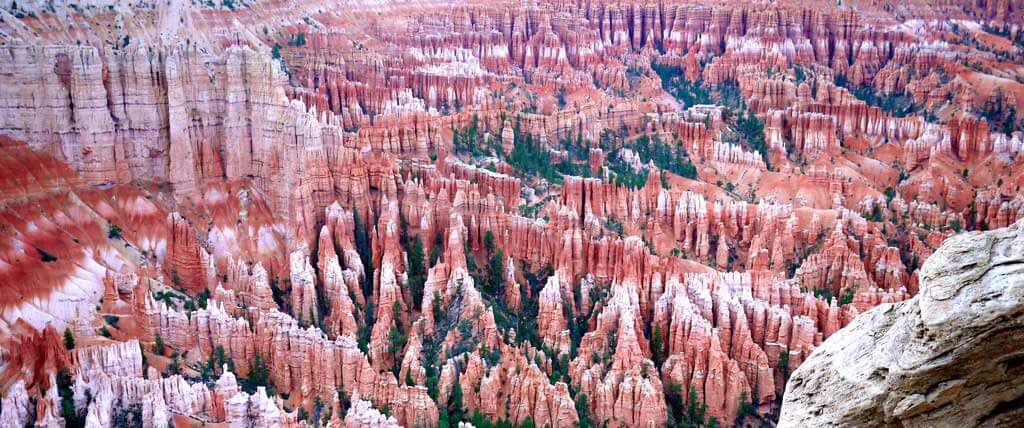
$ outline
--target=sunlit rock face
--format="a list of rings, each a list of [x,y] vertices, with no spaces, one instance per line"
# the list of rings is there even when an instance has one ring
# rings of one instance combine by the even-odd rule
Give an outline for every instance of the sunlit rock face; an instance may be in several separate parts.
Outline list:
[[[1024,135],[1016,112],[1024,110],[1024,7],[1011,1],[886,4],[639,2],[448,2],[228,1],[226,2],[8,2],[0,17],[0,426],[417,426],[509,424],[559,427],[741,424],[824,424],[921,425],[953,419],[971,425],[1010,425],[1019,411],[1019,387],[928,366],[897,378],[869,376],[854,386],[849,374],[886,356],[838,364],[864,350],[891,347],[896,329],[981,286],[987,294],[957,304],[911,343],[922,355],[953,339],[1020,326],[978,310],[1013,295],[1014,282],[973,275],[983,257],[993,270],[1012,269],[1024,207]],[[956,369],[1001,370],[1012,380],[1017,340],[957,350]],[[934,294],[955,275],[960,292]],[[995,231],[949,240],[963,230]],[[999,393],[979,394],[980,383]]]

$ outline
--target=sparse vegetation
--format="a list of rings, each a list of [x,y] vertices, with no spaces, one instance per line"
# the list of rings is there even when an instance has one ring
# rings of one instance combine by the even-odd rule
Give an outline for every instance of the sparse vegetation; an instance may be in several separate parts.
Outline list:
[[[697,172],[695,167],[691,162],[686,151],[678,141],[670,144],[663,142],[657,134],[652,137],[643,134],[630,145],[642,162],[646,163],[653,162],[658,168],[686,178],[697,179]]]
[[[523,133],[520,129],[520,119],[517,117],[514,127],[514,143],[513,150],[508,159],[508,163],[519,172],[525,175],[538,176],[551,182],[562,183],[562,177],[551,166],[551,156],[550,151],[536,142],[533,135],[528,133]]]
[[[707,406],[699,398],[696,389],[690,388],[687,396],[684,401],[682,394],[682,387],[676,383],[670,383],[667,394],[668,410],[668,419],[667,426],[673,428],[715,428],[719,426],[718,418],[707,416]]]
[[[418,306],[422,300],[423,294],[423,289],[427,276],[427,270],[424,261],[425,257],[423,244],[418,235],[410,237],[408,231],[408,226],[403,215],[400,220],[400,236],[402,244],[407,256],[407,287],[409,288],[412,299],[414,305]]]

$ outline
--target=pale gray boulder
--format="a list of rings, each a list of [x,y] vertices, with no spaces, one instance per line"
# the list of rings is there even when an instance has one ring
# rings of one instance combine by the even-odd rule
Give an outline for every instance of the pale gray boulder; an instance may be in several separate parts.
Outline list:
[[[868,426],[931,427],[1024,426],[1024,220],[1009,227],[993,231],[965,233],[948,239],[925,263],[920,272],[920,294],[904,302],[882,305],[862,314],[849,325],[827,339],[793,374],[785,392],[779,427]]]

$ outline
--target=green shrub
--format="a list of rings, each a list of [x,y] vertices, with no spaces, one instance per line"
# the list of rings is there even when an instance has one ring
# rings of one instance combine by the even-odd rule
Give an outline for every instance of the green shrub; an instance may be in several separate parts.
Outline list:
[[[122,230],[118,225],[110,224],[108,228],[108,239],[123,239],[122,234]]]

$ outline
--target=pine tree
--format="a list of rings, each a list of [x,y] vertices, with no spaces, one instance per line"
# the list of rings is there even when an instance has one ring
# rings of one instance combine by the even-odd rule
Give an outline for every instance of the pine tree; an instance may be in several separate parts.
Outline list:
[[[664,342],[660,325],[656,325],[653,332],[651,342],[650,341],[654,364],[660,369],[664,361]]]
[[[71,350],[75,348],[75,340],[72,332],[70,328],[66,328],[63,333],[63,341],[64,345],[67,350]]]
[[[492,231],[489,230],[484,233],[484,240],[485,248],[488,254],[493,254],[495,249],[495,240],[494,235]]]
[[[463,392],[459,382],[455,382],[453,386],[451,394],[449,398],[449,404],[450,422],[457,425],[457,423],[464,420],[463,399]]]
[[[424,283],[425,285],[427,271],[424,265],[424,249],[422,243],[418,236],[408,240],[407,256],[409,265],[408,268],[408,283],[412,296],[414,304],[418,305],[422,300]]]
[[[591,428],[595,426],[591,419],[590,414],[588,396],[584,393],[578,393],[575,399],[575,406],[579,419],[578,428]]]
[[[402,334],[396,326],[392,326],[389,331],[388,338],[388,342],[389,344],[387,349],[389,353],[395,355],[397,360],[397,353],[403,349],[406,343],[407,338]]]
[[[180,363],[179,356],[175,352],[170,363],[169,363],[167,367],[167,371],[168,375],[174,375],[180,373]]]
[[[372,285],[373,271],[371,242],[368,225],[364,224],[357,209],[353,208],[354,230],[355,244],[363,266],[365,275],[362,281],[364,295],[369,296],[373,290],[368,290]]]
[[[439,412],[438,428],[450,428],[450,424],[449,420],[450,418],[447,410],[442,408]]]
[[[269,391],[272,389],[272,385],[270,381],[270,373],[269,368],[263,358],[260,354],[256,354],[250,368],[248,377],[241,382],[244,390],[250,393],[254,392],[259,386],[267,387]],[[273,395],[271,391],[267,393]]]
[[[492,294],[499,290],[504,281],[504,254],[502,250],[497,250],[492,257],[489,264],[489,278],[487,282],[487,292]]]

